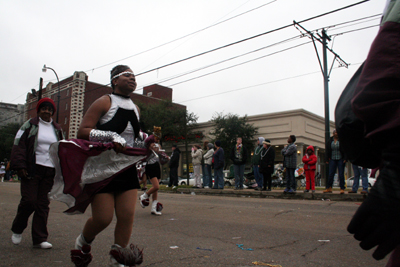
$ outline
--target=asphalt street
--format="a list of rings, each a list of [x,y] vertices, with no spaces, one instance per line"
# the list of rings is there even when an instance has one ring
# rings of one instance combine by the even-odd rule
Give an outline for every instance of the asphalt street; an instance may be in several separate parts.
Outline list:
[[[136,203],[135,223],[131,241],[144,249],[144,263],[140,266],[254,266],[254,262],[284,267],[305,266],[385,266],[387,259],[377,262],[372,257],[372,251],[363,251],[356,240],[345,230],[360,202],[255,198],[247,196],[239,197],[231,197],[203,195],[160,193],[158,198],[164,205],[163,216],[151,216],[149,207],[143,209]],[[54,245],[50,250],[33,249],[29,224],[23,235],[23,239],[20,245],[12,245],[10,228],[20,199],[19,183],[4,182],[0,184],[0,266],[73,266],[69,257],[69,253],[86,220],[90,215],[90,208],[84,215],[66,215],[62,213],[67,207],[63,203],[52,201],[48,223],[49,235],[48,241]],[[114,222],[96,238],[92,246],[93,261],[89,266],[107,266],[109,258],[108,253],[113,242]]]

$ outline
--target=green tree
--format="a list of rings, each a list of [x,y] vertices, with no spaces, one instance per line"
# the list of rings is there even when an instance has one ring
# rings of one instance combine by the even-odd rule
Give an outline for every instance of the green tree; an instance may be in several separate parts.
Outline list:
[[[0,128],[0,161],[4,161],[4,158],[10,159],[11,153],[12,148],[15,136],[21,126],[20,124],[16,123],[10,123]]]
[[[248,123],[247,114],[243,117],[239,117],[238,115],[232,114],[223,115],[223,113],[216,113],[210,121],[214,124],[214,129],[210,131],[210,134],[215,137],[214,142],[217,140],[221,141],[221,146],[224,150],[225,158],[225,167],[229,166],[232,163],[230,159],[230,155],[231,151],[235,145],[237,137],[242,137],[242,144],[246,147],[249,154],[248,157],[248,161],[250,161],[250,153],[253,149],[255,144],[254,137],[258,131],[258,128],[254,127],[253,125]]]
[[[197,122],[198,117],[193,113],[188,112],[186,108],[174,106],[174,104],[170,101],[161,101],[156,104],[144,104],[140,102],[137,103],[140,109],[141,117],[141,127],[144,132],[149,133],[153,133],[153,126],[161,127],[162,135],[163,135],[162,142],[172,143],[183,142],[185,141],[187,135],[188,142],[196,137],[196,133],[193,132]]]

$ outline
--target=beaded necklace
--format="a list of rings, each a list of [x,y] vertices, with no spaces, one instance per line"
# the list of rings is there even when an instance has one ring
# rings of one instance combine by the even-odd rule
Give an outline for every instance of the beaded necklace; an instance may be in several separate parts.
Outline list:
[[[266,154],[270,148],[269,146],[268,148],[264,154],[261,152],[261,158],[263,158]]]

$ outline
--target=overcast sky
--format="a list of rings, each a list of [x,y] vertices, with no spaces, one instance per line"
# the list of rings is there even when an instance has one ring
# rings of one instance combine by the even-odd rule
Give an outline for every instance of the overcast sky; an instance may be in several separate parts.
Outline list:
[[[11,103],[25,103],[26,95],[32,88],[38,89],[39,78],[43,77],[45,86],[49,81],[55,82],[55,75],[50,71],[42,74],[41,69],[44,64],[55,69],[60,79],[73,75],[74,71],[86,71],[90,81],[102,84],[109,84],[109,73],[112,67],[118,64],[128,64],[137,75],[138,86],[136,93],[140,93],[143,86],[156,83],[173,88],[173,101],[187,106],[188,110],[199,116],[198,122],[209,121],[216,112],[231,113],[241,115],[254,115],[302,108],[324,117],[324,101],[323,78],[313,44],[308,37],[299,38],[301,33],[293,26],[267,34],[170,66],[144,74],[138,75],[146,71],[291,24],[293,20],[300,21],[356,3],[362,0],[151,0],[110,1],[80,0],[57,1],[51,0],[22,1],[0,0],[0,62],[1,66],[0,101]],[[302,23],[303,27],[310,31],[325,27],[332,40],[328,45],[346,62],[350,64],[348,70],[335,62],[330,77],[330,115],[332,121],[336,102],[345,85],[366,57],[370,46],[379,28],[359,29],[379,24],[380,16],[359,20],[366,17],[381,14],[386,0],[371,0],[359,5]],[[332,64],[333,56],[328,52],[328,67]],[[322,60],[322,44],[316,43]]]

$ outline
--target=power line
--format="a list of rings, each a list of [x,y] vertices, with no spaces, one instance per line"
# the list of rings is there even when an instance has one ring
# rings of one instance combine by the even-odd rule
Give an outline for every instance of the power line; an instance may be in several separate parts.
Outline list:
[[[193,101],[206,98],[215,96],[229,93],[247,89],[256,87],[268,84],[284,81],[301,77],[316,74],[321,72],[319,71],[314,71],[316,72],[311,72],[293,76],[276,80],[249,86],[244,87],[230,90],[214,94],[204,96],[196,98],[186,100],[178,102],[178,104],[182,104],[181,103]],[[361,63],[355,63],[351,65],[353,66],[363,64]],[[334,69],[336,69],[341,67],[337,67]]]
[[[227,62],[231,60],[239,58],[262,50],[265,49],[278,45],[288,42],[296,40],[302,37],[300,36],[302,35],[298,35],[272,44],[241,54],[221,61],[210,64],[196,69],[179,74],[154,82],[147,84],[136,90],[141,90],[146,86],[156,83],[161,83],[181,77],[198,71],[203,70],[210,67],[215,66],[219,64]]]
[[[283,49],[279,51],[275,52],[262,56],[240,63],[227,67],[222,69],[205,74],[199,76],[183,81],[173,84],[172,84],[167,87],[170,87],[183,83],[206,76],[222,71],[235,67],[249,63],[266,57],[270,56],[296,48],[306,44],[311,43],[311,41],[310,41],[297,45],[293,46],[289,48]]]
[[[166,64],[162,66],[145,71],[136,75],[137,76],[138,76],[151,72],[170,66],[177,64],[181,62],[201,56],[219,50],[247,41],[278,31],[289,27],[293,26],[293,24],[287,24],[289,25],[282,26],[280,27],[263,33],[252,36],[238,41],[209,50],[189,57],[170,63]],[[331,14],[351,7],[370,1],[371,0],[365,0],[358,2],[341,8],[324,13],[304,20],[298,22],[298,23],[302,23]]]
[[[266,32],[235,42],[221,47],[210,50],[206,52],[201,53],[183,60],[177,61],[163,66],[158,68],[152,70],[155,70],[169,66],[197,56],[208,53],[236,44],[249,40],[253,39],[266,34],[281,30],[290,26],[293,24],[289,24]],[[362,3],[370,1],[371,0],[366,0],[359,2],[334,10],[303,20],[297,23],[300,23],[308,21],[333,13],[358,5]],[[100,86],[91,90],[90,91],[95,90],[109,85],[111,84],[109,82],[108,84]],[[76,94],[77,95],[85,94],[88,91]],[[142,73],[135,75],[138,76],[145,73]],[[151,69],[150,71],[144,72],[146,73],[152,71]],[[362,28],[364,29],[369,28],[371,27],[365,27],[367,28]],[[74,116],[74,113],[69,114]],[[352,32],[353,31],[349,31],[345,33]],[[33,110],[31,109],[26,112]],[[3,120],[5,121],[9,120],[7,119],[8,120]],[[355,31],[357,30],[352,30]],[[339,35],[341,34],[336,34]],[[246,63],[241,63],[244,64]],[[179,82],[182,83],[184,82]],[[70,98],[72,97],[67,97]]]
[[[91,71],[113,64],[142,54],[153,50],[166,45],[177,41],[185,38],[203,31],[223,23],[243,15],[263,7],[277,1],[278,0],[274,0],[272,1],[252,9],[239,14],[229,18],[217,23],[211,25],[191,33],[178,38],[173,40],[146,50],[135,54],[113,62],[102,65],[98,67],[87,70],[87,71]]]
[[[378,25],[373,25],[365,27],[352,30],[351,30],[344,32],[336,34],[330,35],[334,37],[336,36],[343,35],[344,35],[344,34],[353,32],[367,29],[380,26],[380,24],[376,24]]]
[[[213,74],[221,71],[224,70],[248,63],[258,59],[272,55],[278,53],[303,45],[310,42],[306,42],[299,45],[298,45],[285,49],[254,59],[234,65],[226,68],[222,69],[209,73],[187,80],[171,85],[170,86],[176,85],[182,83],[199,78]],[[82,95],[89,92],[99,89],[103,87],[106,87],[110,85],[110,83],[105,85],[101,85],[90,90],[84,92],[73,94],[76,96]],[[380,26],[378,25],[374,25],[376,26],[371,26],[353,30],[341,33],[335,34],[335,36],[360,30],[367,29],[373,27]],[[36,108],[32,108],[26,111],[22,112],[21,112],[0,122],[3,122],[35,109]],[[276,44],[281,44],[296,37],[292,37],[277,43],[270,45],[270,47],[275,45]],[[70,113],[70,117],[79,113],[79,111],[78,111],[74,113]],[[65,97],[60,100],[64,100],[72,97],[72,94],[71,96]],[[293,76],[286,79],[291,79],[299,76]],[[281,80],[276,80],[278,81],[266,82],[269,83],[276,82]],[[246,86],[245,88],[237,89],[236,90],[240,90],[243,89],[247,88]],[[186,100],[182,102],[191,101],[193,100],[191,100]],[[209,97],[207,96],[203,97],[200,98],[202,98]],[[223,93],[219,93],[215,95],[217,95]],[[233,90],[230,91],[236,91],[234,90]],[[355,63],[358,64],[360,63]],[[308,74],[303,74],[306,75]],[[252,87],[254,86],[249,86]],[[195,100],[197,99],[192,99]]]

